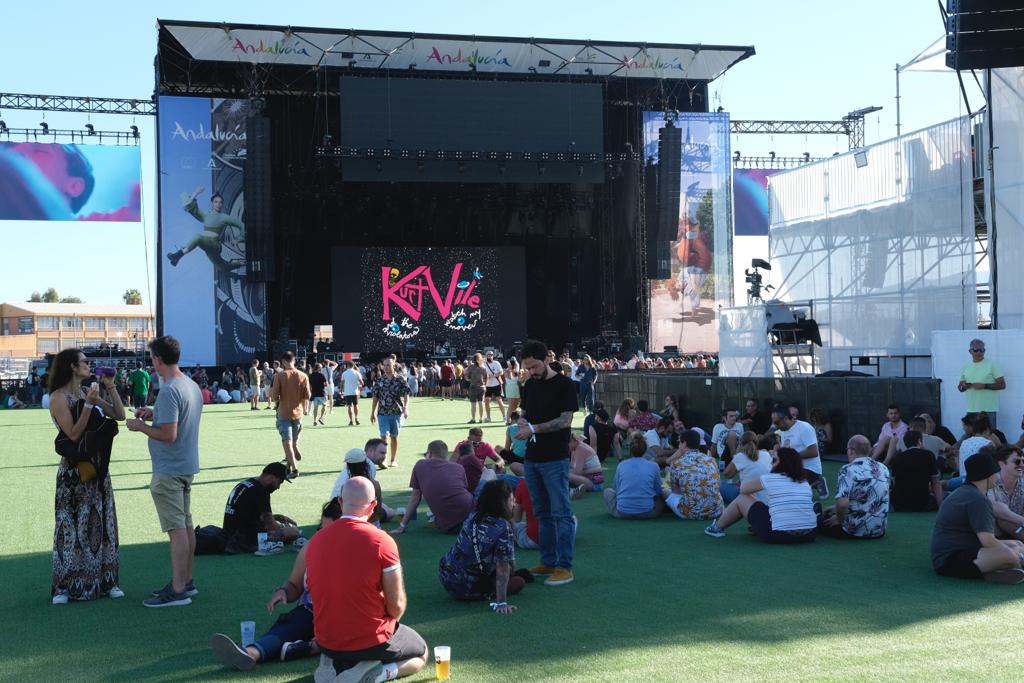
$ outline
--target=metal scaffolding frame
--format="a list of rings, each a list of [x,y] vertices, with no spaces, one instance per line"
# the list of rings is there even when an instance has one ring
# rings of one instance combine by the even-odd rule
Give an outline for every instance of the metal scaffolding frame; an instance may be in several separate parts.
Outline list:
[[[850,150],[862,148],[865,142],[864,123],[865,115],[881,110],[882,107],[873,106],[852,111],[841,119],[832,121],[824,120],[731,120],[731,133],[736,134],[820,134],[847,135]]]
[[[27,94],[17,93],[0,93],[0,109],[82,113],[142,115],[156,115],[156,103],[153,98],[144,99],[110,98],[79,96]]]

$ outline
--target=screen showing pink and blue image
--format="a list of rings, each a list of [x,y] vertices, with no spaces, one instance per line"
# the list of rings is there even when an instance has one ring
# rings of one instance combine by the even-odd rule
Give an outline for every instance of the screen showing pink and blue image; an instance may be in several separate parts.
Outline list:
[[[20,142],[0,142],[0,220],[93,221],[138,222],[141,214],[140,183],[141,167],[140,148],[136,146],[65,144],[30,141]]]
[[[733,177],[735,236],[768,236],[769,229],[768,178],[783,169],[748,168],[750,169],[735,169]]]

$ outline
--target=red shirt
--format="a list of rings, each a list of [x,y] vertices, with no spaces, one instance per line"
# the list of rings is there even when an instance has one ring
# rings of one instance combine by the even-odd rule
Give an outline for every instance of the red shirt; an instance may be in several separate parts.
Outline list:
[[[306,551],[307,585],[313,603],[315,638],[321,647],[340,652],[368,649],[389,641],[398,623],[385,613],[386,602],[382,585],[382,575],[385,570],[401,566],[396,542],[386,533],[366,522],[350,518],[342,518],[313,536]]]
[[[487,458],[496,459],[497,455],[493,447],[489,444],[483,441],[481,441],[474,446],[474,454],[479,461],[483,464],[485,463]],[[467,440],[463,440],[456,444],[455,451],[462,445],[470,442]]]
[[[440,373],[441,375],[441,379],[445,381],[450,381],[454,379],[455,374],[453,366],[446,365],[442,365]]]
[[[518,484],[514,494],[516,503],[522,507],[526,521],[526,532],[528,537],[536,543],[539,543],[539,526],[537,518],[533,515],[532,502],[525,479],[521,479]]]

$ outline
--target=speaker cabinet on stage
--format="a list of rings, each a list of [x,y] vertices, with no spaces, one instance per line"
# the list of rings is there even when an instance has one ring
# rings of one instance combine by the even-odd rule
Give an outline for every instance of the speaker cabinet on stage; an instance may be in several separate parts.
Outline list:
[[[682,131],[671,121],[667,121],[665,126],[659,132],[659,160],[657,168],[656,217],[654,223],[648,231],[648,276],[652,279],[665,279],[670,277],[670,242],[677,238],[680,201]]]
[[[956,70],[985,69],[1024,66],[1024,0],[947,0],[947,42],[946,66]]]
[[[246,162],[244,176],[245,229],[247,274],[251,281],[268,282],[275,280],[274,265],[274,237],[272,211],[270,118],[257,114],[249,117],[246,122]]]

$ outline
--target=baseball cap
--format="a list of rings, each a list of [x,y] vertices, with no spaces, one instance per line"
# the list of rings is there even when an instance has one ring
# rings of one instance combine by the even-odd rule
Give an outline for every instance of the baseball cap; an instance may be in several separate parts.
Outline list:
[[[344,463],[358,463],[367,461],[366,455],[364,450],[359,448],[352,448],[347,451],[344,458]]]
[[[274,462],[267,465],[263,468],[262,475],[270,475],[278,478],[283,481],[292,482],[288,477],[288,471],[285,465],[279,462]]]
[[[959,458],[962,468],[966,473],[966,464],[971,457],[987,446],[991,445],[991,441],[982,437],[973,436],[966,439],[961,443],[959,451]]]
[[[998,472],[999,468],[991,454],[987,451],[975,453],[965,464],[967,481],[973,482],[987,479]]]

